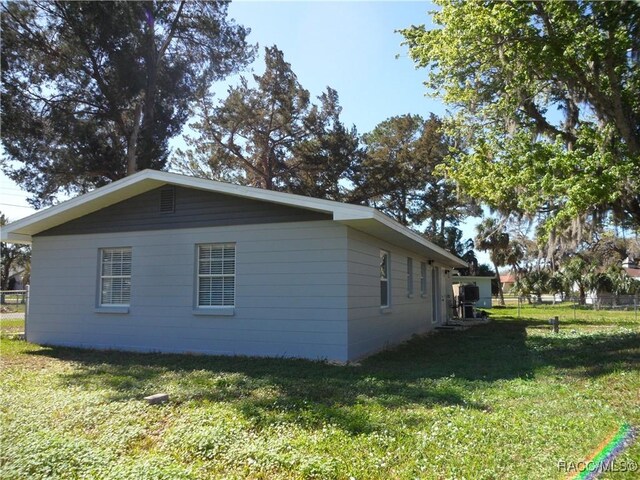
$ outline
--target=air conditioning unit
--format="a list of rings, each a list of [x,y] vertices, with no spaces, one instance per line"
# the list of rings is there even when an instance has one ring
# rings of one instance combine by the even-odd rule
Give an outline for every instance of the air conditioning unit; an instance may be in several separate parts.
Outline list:
[[[479,287],[476,285],[470,284],[460,285],[459,295],[459,299],[461,303],[472,303],[477,302],[480,298],[479,291]]]

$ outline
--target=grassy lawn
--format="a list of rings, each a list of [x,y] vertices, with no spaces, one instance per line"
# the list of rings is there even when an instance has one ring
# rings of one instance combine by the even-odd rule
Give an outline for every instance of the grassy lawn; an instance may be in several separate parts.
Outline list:
[[[355,366],[339,367],[324,363],[295,360],[136,354],[42,347],[15,340],[2,339],[0,382],[0,474],[1,478],[93,478],[152,479],[213,478],[462,479],[529,479],[568,478],[558,470],[558,461],[577,463],[585,459],[625,421],[640,427],[640,324],[624,313],[614,319],[597,316],[573,322],[572,311],[560,306],[558,313],[536,307],[523,310],[525,319],[513,321],[510,309],[494,310],[494,322],[462,332],[447,332],[415,339],[396,350],[380,354]],[[170,393],[170,403],[148,406],[141,397],[158,392]],[[546,320],[557,314],[563,322],[557,336],[550,332]],[[638,441],[619,458],[640,459]],[[637,472],[607,474],[601,478],[637,478]]]
[[[24,315],[19,316],[19,318],[13,318],[17,313],[24,314],[25,310],[25,305],[2,305],[0,313],[0,335],[9,334],[14,334],[24,332]]]
[[[624,308],[595,310],[592,306],[574,307],[574,303],[566,303],[553,305],[549,304],[535,305],[526,305],[521,309],[519,319],[530,321],[547,321],[553,317],[558,316],[561,323],[566,321],[571,325],[596,330],[626,326],[632,328],[640,325],[640,312],[633,311],[633,306]],[[518,310],[517,305],[508,305],[503,308],[499,307],[488,311],[493,319],[518,319]]]
[[[11,334],[15,333],[24,332],[24,319],[8,319],[2,318],[0,321],[0,334]]]

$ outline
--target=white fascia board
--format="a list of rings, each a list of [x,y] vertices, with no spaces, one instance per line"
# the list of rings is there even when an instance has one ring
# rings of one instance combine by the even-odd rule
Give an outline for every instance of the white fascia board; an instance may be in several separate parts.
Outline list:
[[[453,275],[452,278],[453,281],[473,281],[488,280],[492,280],[496,278],[495,276],[467,276]]]
[[[2,237],[9,239],[12,235],[16,238],[20,236],[27,237],[82,216],[131,197],[156,188],[163,183],[153,179],[149,179],[145,171],[130,176],[56,205],[37,212],[29,216],[11,223],[3,227]]]
[[[414,241],[420,244],[442,257],[444,257],[451,262],[451,266],[468,268],[468,263],[435,244],[429,241],[422,236],[410,229],[396,222],[379,211],[375,211],[374,218],[376,220],[388,227],[408,237]]]
[[[9,232],[3,227],[0,233],[0,241],[5,243],[20,244],[30,244],[32,240],[31,235],[25,235],[17,234]]]
[[[25,218],[4,226],[1,233],[3,241],[21,243],[30,243],[32,235],[96,211],[119,202],[167,184],[236,196],[331,214],[334,221],[345,221],[370,220],[375,221],[444,258],[453,266],[467,267],[467,263],[371,207],[343,203],[251,187],[237,185],[173,173],[153,170],[144,170],[55,206],[45,209]]]
[[[242,186],[167,172],[152,170],[144,170],[87,193],[35,213],[18,221],[10,223],[2,228],[2,238],[9,242],[13,238],[21,242],[31,242],[30,236],[101,209],[166,184],[180,186],[284,205],[331,214],[334,219],[349,219],[372,218],[374,208],[347,204],[338,202],[273,191],[252,187]]]

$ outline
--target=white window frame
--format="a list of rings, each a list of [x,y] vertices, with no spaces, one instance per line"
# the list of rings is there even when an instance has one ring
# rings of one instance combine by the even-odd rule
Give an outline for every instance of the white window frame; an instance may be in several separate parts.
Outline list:
[[[236,284],[237,250],[236,243],[229,242],[223,243],[214,243],[198,244],[196,247],[196,270],[195,313],[203,312],[216,314],[229,315],[234,313],[236,301]],[[220,304],[201,305],[200,293],[201,279],[206,278],[223,278],[223,288]],[[222,250],[222,256],[220,261],[222,262],[222,268],[220,273],[201,273],[200,267],[202,262],[200,257],[202,248],[218,248]],[[231,303],[225,302],[224,285],[224,281],[232,278],[233,284],[233,298]],[[224,272],[224,263],[226,251],[233,248],[233,273]]]
[[[99,248],[99,278],[98,301],[98,307],[112,308],[125,307],[130,307],[131,297],[132,261],[132,247],[108,247],[108,248]],[[119,279],[129,279],[129,301],[125,303],[104,302],[104,284],[106,280]],[[105,264],[104,259],[104,254],[110,252],[108,253],[123,252],[128,252],[129,256],[129,275],[124,274],[114,275],[115,274],[106,275],[104,271]],[[120,263],[124,265],[125,261]]]
[[[385,308],[389,308],[391,305],[391,292],[390,283],[391,261],[391,256],[389,251],[384,250],[380,250],[380,307],[384,309]],[[382,295],[382,288],[384,282],[386,290],[386,297],[387,301],[385,305],[383,302]],[[383,260],[386,256],[386,271],[383,276]]]
[[[407,257],[407,297],[412,298],[414,294],[413,263],[413,257]]]
[[[420,261],[420,293],[421,297],[426,297],[427,293],[427,262],[422,261],[421,263]]]

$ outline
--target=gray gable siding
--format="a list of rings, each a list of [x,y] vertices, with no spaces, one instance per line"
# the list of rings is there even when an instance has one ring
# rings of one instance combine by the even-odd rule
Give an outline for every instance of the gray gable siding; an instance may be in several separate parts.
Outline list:
[[[98,211],[42,232],[37,236],[67,235],[119,232],[176,229],[293,222],[331,220],[331,215],[309,210],[242,198],[216,193],[175,186],[175,212],[163,214],[160,210],[160,193],[166,186],[156,189],[123,201]]]

